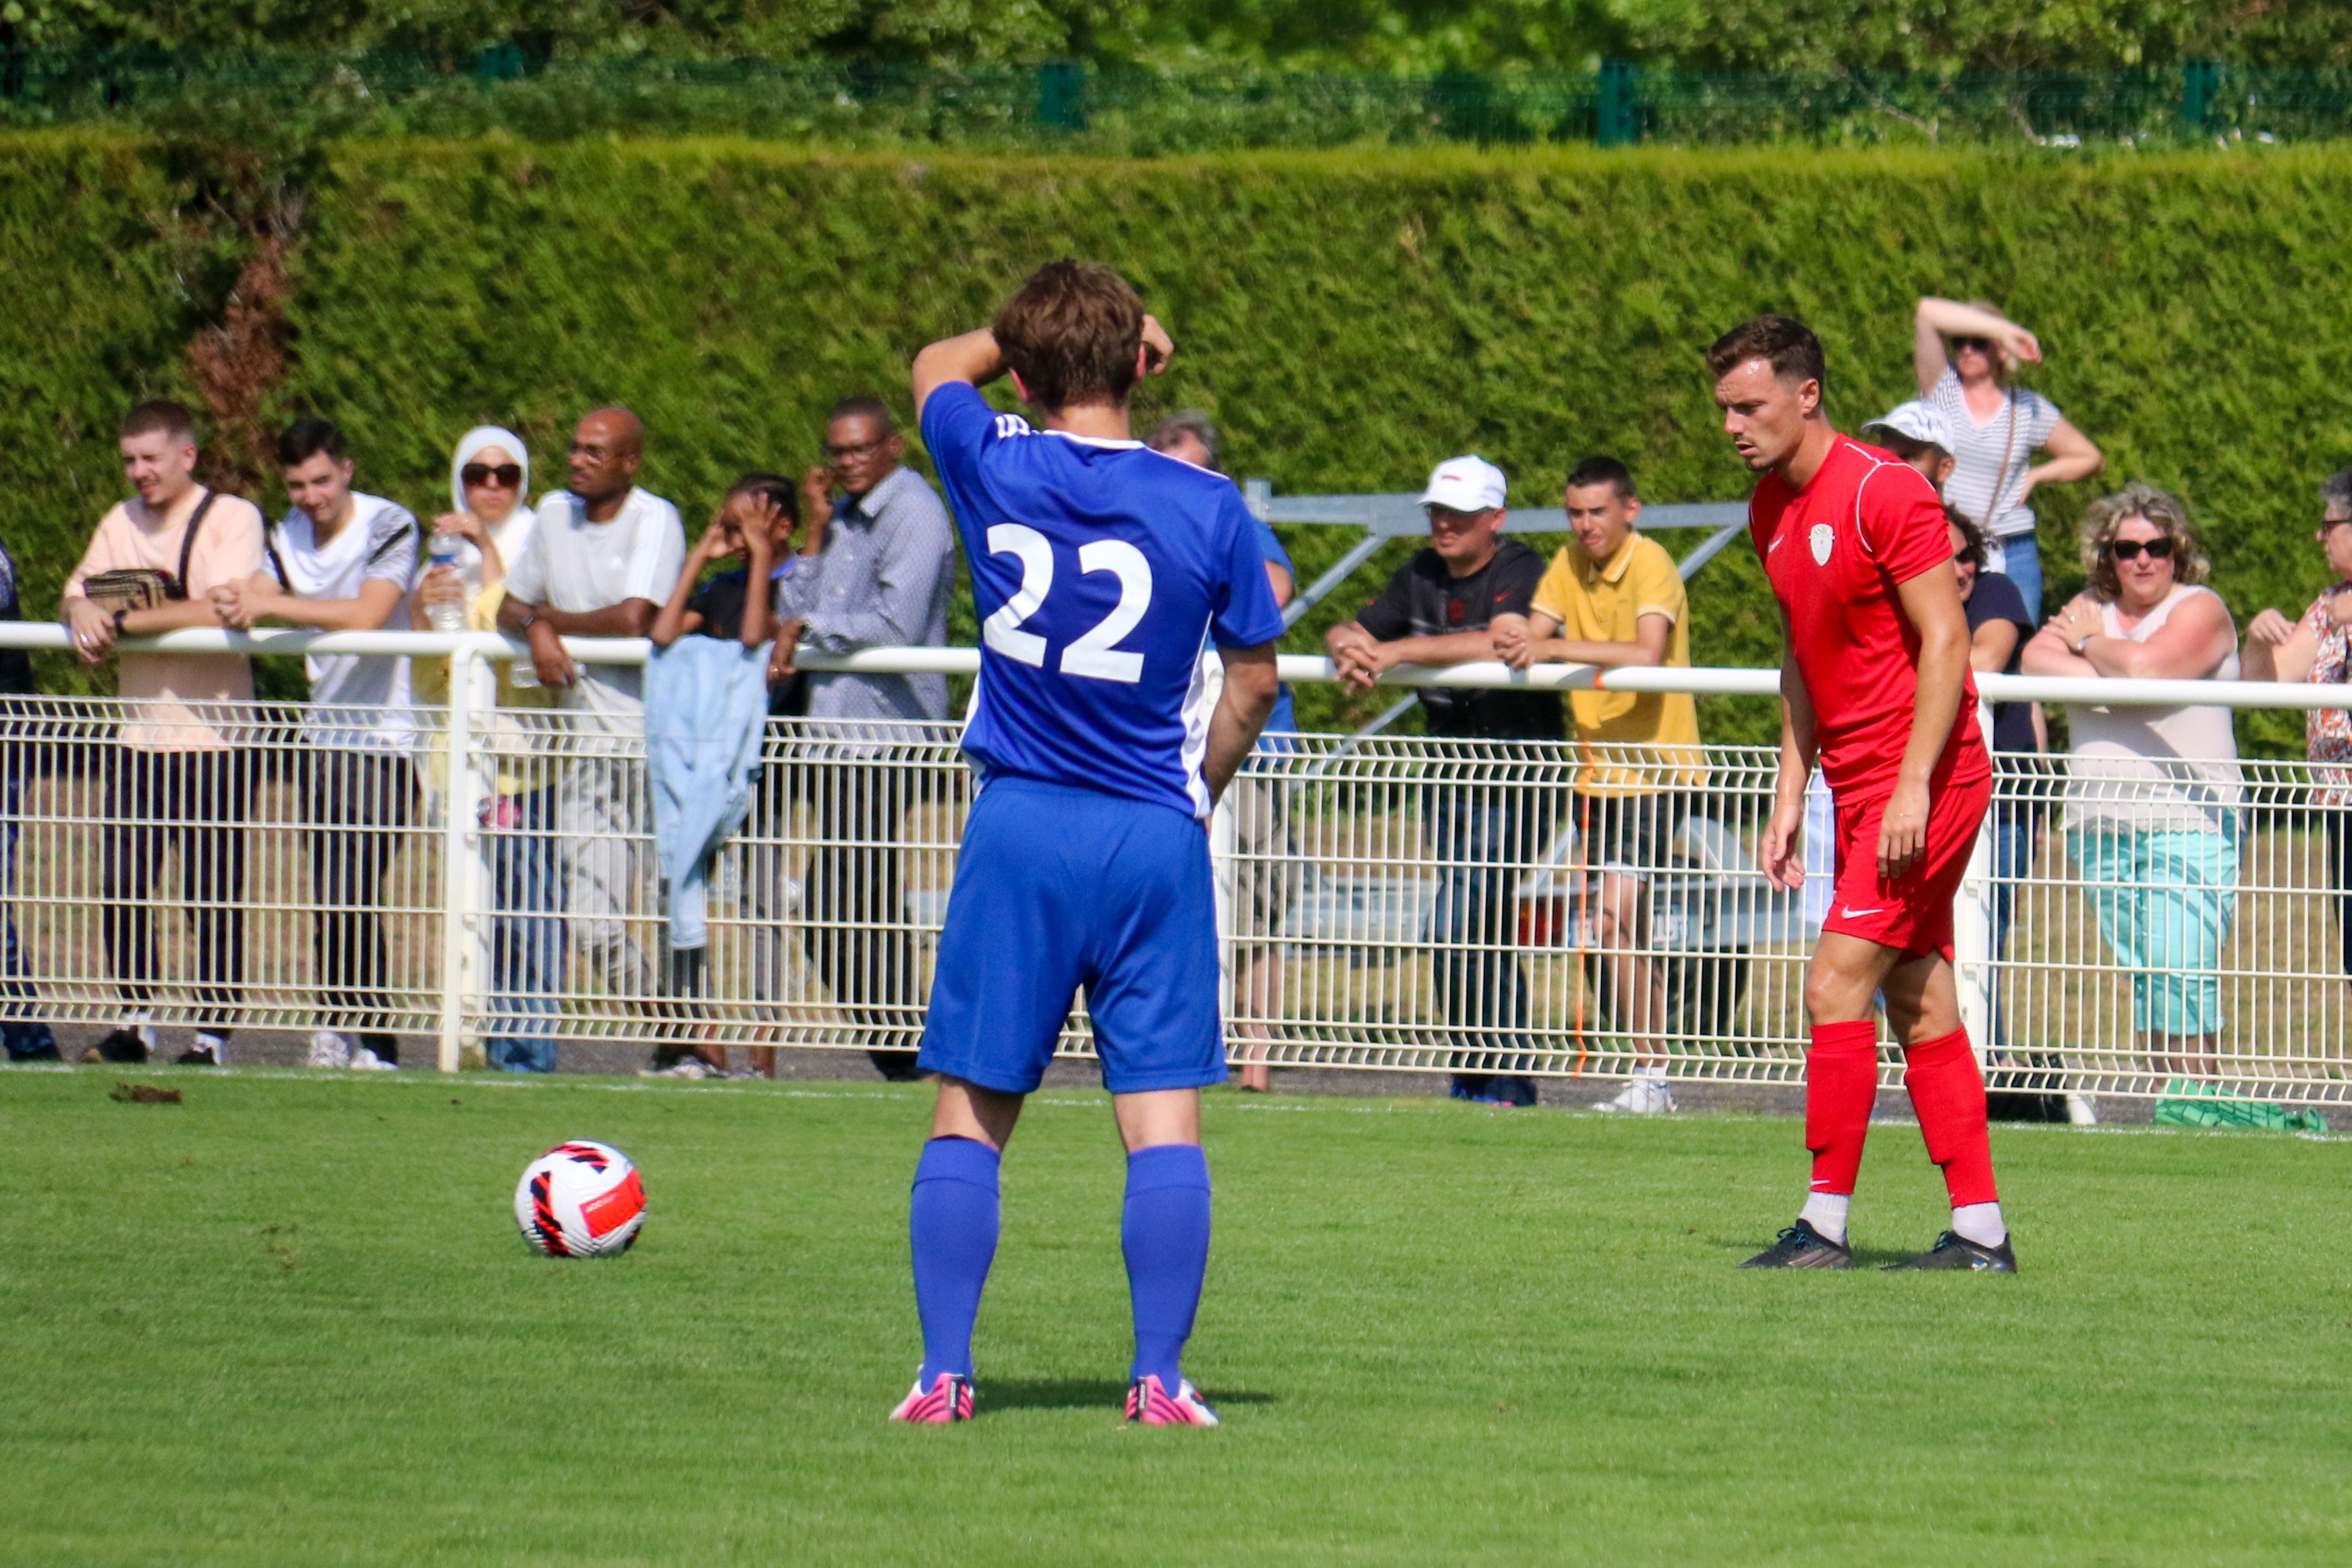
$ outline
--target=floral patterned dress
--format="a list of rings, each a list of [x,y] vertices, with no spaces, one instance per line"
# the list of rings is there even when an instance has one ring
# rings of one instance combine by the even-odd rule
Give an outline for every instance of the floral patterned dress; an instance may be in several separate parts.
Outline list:
[[[2341,709],[2312,709],[2306,715],[2307,754],[2314,764],[2317,805],[2332,807],[2352,806],[2352,710]],[[2352,679],[2352,627],[2336,624],[2329,608],[2336,595],[2352,591],[2352,580],[2336,585],[2313,604],[2303,619],[2316,637],[2317,654],[2307,679],[2315,684],[2339,684]]]

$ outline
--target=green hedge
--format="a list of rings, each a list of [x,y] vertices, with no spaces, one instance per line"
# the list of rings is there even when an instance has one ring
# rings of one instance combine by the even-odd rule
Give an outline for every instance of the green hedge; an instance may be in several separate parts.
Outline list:
[[[1152,408],[1200,405],[1229,430],[1233,468],[1293,492],[1410,489],[1440,457],[1475,448],[1506,467],[1520,502],[1546,503],[1578,455],[1614,450],[1659,501],[1737,498],[1748,482],[1718,430],[1698,352],[1723,325],[1767,307],[1802,313],[1829,343],[1832,413],[1848,425],[1909,394],[1910,302],[1921,292],[1997,299],[2041,333],[2051,359],[2032,379],[2109,452],[2108,480],[2141,476],[2184,491],[2212,535],[2219,586],[2239,612],[2305,604],[2322,576],[2310,532],[2317,479],[2352,458],[2351,268],[2341,215],[2352,209],[2352,158],[2323,149],[2058,159],[1946,153],[1734,152],[1263,154],[1146,163],[819,155],[735,142],[523,143],[345,143],[308,203],[292,310],[296,363],[279,406],[328,412],[352,429],[368,482],[425,506],[443,494],[446,443],[478,418],[515,423],[554,478],[567,419],[590,403],[628,401],[652,429],[646,482],[698,512],[737,469],[808,462],[824,410],[843,392],[873,385],[902,401],[907,359],[929,337],[971,325],[1037,260],[1074,252],[1128,270],[1179,339],[1177,370],[1150,391]],[[114,290],[138,300],[138,327],[80,347],[22,319],[2,328],[11,386],[63,381],[11,411],[29,455],[38,584],[105,491],[108,393],[173,320],[155,295],[154,245],[19,241],[20,233],[100,233],[129,203],[117,187],[17,169],[0,192],[0,224],[26,277],[81,311]],[[1750,552],[1736,544],[1694,584],[1694,655],[1706,663],[1769,663],[1777,626]],[[2073,585],[2071,526],[2098,482],[2041,498],[2055,586]],[[1712,734],[1754,739],[1769,721],[1756,704],[1709,710]],[[1379,705],[1303,692],[1307,722],[1350,723]],[[1286,532],[1307,575],[1347,543],[1328,529]],[[89,164],[130,155],[48,142],[45,157]],[[71,397],[80,423],[45,419],[35,405]],[[2293,720],[2257,721],[2266,744],[2291,742]],[[1306,652],[1328,613],[1293,637]]]

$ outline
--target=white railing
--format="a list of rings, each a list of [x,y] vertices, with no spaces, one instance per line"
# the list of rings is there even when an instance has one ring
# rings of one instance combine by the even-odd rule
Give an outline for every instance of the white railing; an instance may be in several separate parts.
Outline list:
[[[641,735],[611,733],[568,710],[496,708],[493,665],[523,650],[490,635],[189,631],[130,646],[184,652],[400,654],[450,660],[449,702],[418,710],[411,744],[363,762],[304,741],[305,707],[230,704],[213,717],[236,752],[175,783],[120,744],[116,700],[37,698],[11,707],[0,755],[16,841],[5,896],[20,943],[0,1005],[11,1017],[110,1023],[138,1000],[162,1023],[425,1034],[446,1069],[479,1047],[527,1058],[579,1037],[845,1049],[912,1049],[971,785],[950,725],[773,721],[753,815],[714,868],[707,957],[697,972],[667,962]],[[1705,747],[1706,783],[1613,825],[1577,786],[1594,762],[1569,745],[1305,735],[1255,758],[1214,824],[1231,1051],[1281,1065],[1621,1076],[1648,1059],[1683,1079],[1793,1083],[1801,1078],[1803,963],[1818,927],[1813,900],[1769,889],[1754,864],[1775,763],[1766,748]],[[2352,814],[2303,763],[2250,763],[2226,842],[2143,844],[2133,828],[2069,826],[2064,759],[2004,759],[1993,821],[1960,902],[1963,998],[1996,1081],[2036,1090],[2148,1096],[2185,1075],[2284,1100],[2352,1101],[2342,895]],[[1989,698],[2125,703],[2352,708],[2347,688],[1988,678]],[[1395,669],[1385,683],[1772,694],[1773,670]],[[893,649],[802,661],[810,668],[970,672],[973,649]],[[644,642],[575,638],[582,663],[644,663]],[[63,647],[59,627],[5,626],[0,643]],[[1327,660],[1285,656],[1287,679],[1329,679]],[[1090,1052],[1083,1008],[1064,1034],[1067,1054]]]

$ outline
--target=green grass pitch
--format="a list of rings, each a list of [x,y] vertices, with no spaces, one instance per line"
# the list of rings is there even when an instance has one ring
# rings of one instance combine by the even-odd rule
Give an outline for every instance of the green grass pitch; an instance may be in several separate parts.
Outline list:
[[[177,1107],[110,1102],[113,1071],[1,1074],[0,1562],[14,1563],[2314,1563],[2352,1561],[2352,1144],[2311,1138],[1998,1130],[1995,1144],[2025,1272],[2018,1278],[1736,1272],[1795,1208],[1805,1167],[1794,1121],[1740,1116],[1634,1121],[1412,1101],[1211,1100],[1206,1121],[1218,1202],[1210,1286],[1187,1366],[1226,1418],[1220,1432],[1129,1430],[1116,1419],[1129,1346],[1118,1233],[1121,1159],[1099,1094],[1049,1091],[1034,1102],[1006,1163],[1004,1238],[980,1324],[979,1420],[961,1429],[887,1426],[919,1352],[905,1259],[904,1198],[929,1101],[921,1089],[148,1073],[187,1091]],[[527,1159],[568,1135],[617,1142],[644,1169],[653,1211],[641,1246],[614,1262],[539,1260],[514,1234],[509,1194]],[[1925,1244],[1941,1225],[1940,1193],[1910,1127],[1880,1127],[1866,1163],[1855,1237],[1872,1262]]]

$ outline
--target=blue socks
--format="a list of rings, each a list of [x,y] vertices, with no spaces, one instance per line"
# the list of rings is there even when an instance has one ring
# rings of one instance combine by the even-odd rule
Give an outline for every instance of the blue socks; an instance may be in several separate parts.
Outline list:
[[[1157,1375],[1171,1395],[1179,1385],[1181,1351],[1192,1331],[1205,1273],[1211,1230],[1211,1189],[1204,1151],[1193,1145],[1159,1145],[1129,1153],[1122,1226],[1122,1243],[1129,1280],[1137,1348],[1130,1378]]]
[[[1000,1221],[999,1152],[983,1143],[964,1138],[942,1137],[929,1140],[923,1148],[912,1188],[909,1226],[915,1288],[924,1344],[919,1383],[926,1389],[941,1373],[972,1375],[971,1342],[982,1295],[997,1245]]]
[[[924,1145],[912,1186],[909,1228],[916,1296],[925,1348],[919,1381],[926,1388],[941,1373],[972,1375],[971,1337],[984,1285],[996,1250],[1000,1225],[999,1154],[983,1143],[961,1138],[934,1138]],[[1205,1155],[1196,1145],[1161,1145],[1129,1154],[1121,1235],[1129,1281],[1137,1347],[1130,1376],[1157,1375],[1171,1394],[1180,1383],[1181,1352],[1191,1334],[1205,1274],[1211,1230],[1211,1192]]]

